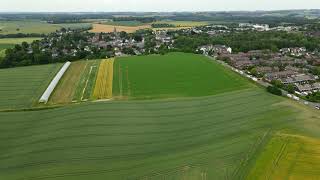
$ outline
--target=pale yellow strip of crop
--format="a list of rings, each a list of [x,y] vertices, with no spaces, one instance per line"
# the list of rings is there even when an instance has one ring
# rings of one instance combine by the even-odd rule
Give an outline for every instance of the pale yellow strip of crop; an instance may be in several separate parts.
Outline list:
[[[112,57],[111,59],[107,59],[102,61],[100,65],[98,73],[93,95],[95,99],[111,99],[112,97],[112,93],[113,75],[113,70],[114,60]]]

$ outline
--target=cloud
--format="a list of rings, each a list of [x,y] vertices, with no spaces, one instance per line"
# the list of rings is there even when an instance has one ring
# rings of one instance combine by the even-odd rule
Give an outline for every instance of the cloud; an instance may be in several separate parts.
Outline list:
[[[112,11],[184,11],[218,11],[241,10],[268,10],[291,9],[320,9],[320,0],[195,0],[197,1],[191,0],[88,0],[23,0],[5,0],[1,4],[0,11],[4,12],[17,11],[21,12],[38,11],[45,12],[43,11],[60,12],[101,11],[107,12]]]

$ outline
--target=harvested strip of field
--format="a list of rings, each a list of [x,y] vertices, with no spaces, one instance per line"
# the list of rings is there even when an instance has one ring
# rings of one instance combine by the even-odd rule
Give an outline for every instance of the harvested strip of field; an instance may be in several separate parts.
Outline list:
[[[113,75],[113,71],[114,59],[106,59],[108,60],[103,60],[100,64],[100,65],[95,86],[93,96],[96,99],[108,99],[112,98],[112,93]]]
[[[248,89],[240,91],[235,91],[214,96],[179,100],[137,101],[133,102],[115,101],[91,103],[85,103],[37,112],[26,112],[0,113],[0,141],[0,177],[6,180],[24,179],[28,180],[43,179],[76,180],[99,179],[197,179],[202,180],[201,176],[207,179],[229,179],[254,146],[270,128],[282,128],[294,119],[296,115],[289,107],[274,105],[282,100],[259,89]]]
[[[118,32],[124,31],[128,33],[132,33],[138,30],[143,29],[147,29],[152,27],[150,25],[136,26],[119,26],[109,25],[97,24],[93,24],[93,29],[89,31],[95,33],[105,32],[107,33],[109,32],[113,32],[114,30],[114,28],[116,28]]]
[[[60,81],[54,92],[50,98],[49,103],[54,104],[59,104],[68,103],[72,102],[73,97],[81,77],[81,76],[85,69],[87,62],[85,61],[75,61],[77,62],[73,62]]]
[[[94,87],[96,80],[98,69],[100,64],[100,60],[88,60],[87,62],[86,60],[86,65],[84,70],[82,74],[75,93],[73,97],[73,101],[85,101],[91,99],[92,99],[92,95],[93,93]]]
[[[320,176],[320,143],[319,139],[296,135],[288,134],[276,134],[271,140],[262,153],[258,158],[254,167],[250,173],[247,179],[257,180],[264,179],[289,179],[293,180],[308,179],[318,179]]]
[[[55,75],[59,70],[62,64],[49,64],[51,65],[46,65],[25,67],[21,67],[5,69],[0,69],[0,109],[26,108],[30,107],[39,100],[39,98],[45,90]]]

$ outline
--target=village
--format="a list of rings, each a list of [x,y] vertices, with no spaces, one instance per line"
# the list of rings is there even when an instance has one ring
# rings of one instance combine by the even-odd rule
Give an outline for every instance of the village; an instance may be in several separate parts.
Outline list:
[[[261,80],[273,84],[281,84],[280,88],[282,88],[290,93],[295,94],[301,97],[304,97],[320,91],[320,84],[319,77],[311,73],[316,66],[320,64],[320,56],[315,52],[307,52],[306,48],[302,47],[280,49],[280,51],[275,53],[268,50],[254,50],[243,53],[232,54],[232,48],[224,45],[206,45],[198,48],[198,51],[202,52],[205,55],[214,57],[227,63],[237,70],[239,72],[248,73],[254,81]]]
[[[299,30],[299,27],[293,26],[271,28],[266,24],[257,24],[241,23],[236,27],[231,28],[223,25],[217,25],[203,26],[173,31],[171,30],[141,30],[134,33],[118,32],[116,28],[110,33],[92,33],[67,29],[63,29],[54,33],[43,39],[27,46],[27,54],[33,54],[39,51],[50,56],[52,62],[56,59],[63,61],[68,60],[85,59],[126,56],[153,54],[162,54],[173,51],[179,51],[176,47],[175,40],[182,36],[189,36],[195,34],[206,34],[211,37],[229,33],[233,31],[239,32],[244,31],[254,32],[265,31],[285,31],[290,32]],[[317,73],[313,73],[316,68],[320,65],[320,56],[318,51],[309,51],[304,47],[300,47],[282,48],[276,51],[268,49],[260,50],[251,50],[247,52],[233,52],[233,47],[229,47],[225,45],[210,44],[199,46],[193,53],[203,54],[224,61],[236,69],[260,80],[273,84],[278,84],[278,87],[291,93],[307,99],[308,96],[320,91],[320,81]],[[48,56],[44,57],[48,62]]]

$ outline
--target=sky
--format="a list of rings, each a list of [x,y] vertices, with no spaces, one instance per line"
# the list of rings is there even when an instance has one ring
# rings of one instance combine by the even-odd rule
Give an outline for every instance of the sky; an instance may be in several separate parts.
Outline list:
[[[247,10],[251,11],[260,10],[274,10],[297,9],[320,9],[320,0],[1,0],[0,12],[118,12],[122,11],[126,12],[130,11],[145,12],[161,12],[184,11],[228,11]]]

